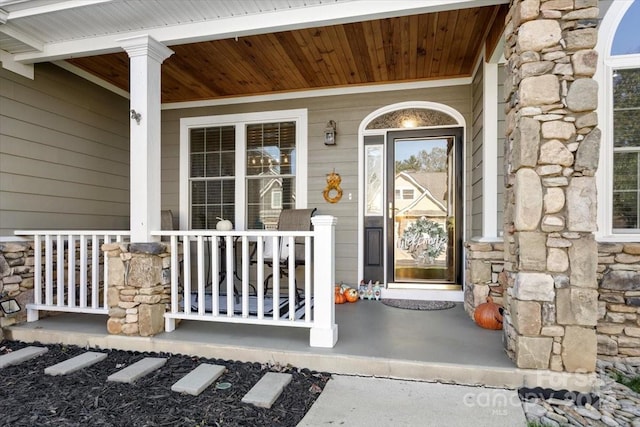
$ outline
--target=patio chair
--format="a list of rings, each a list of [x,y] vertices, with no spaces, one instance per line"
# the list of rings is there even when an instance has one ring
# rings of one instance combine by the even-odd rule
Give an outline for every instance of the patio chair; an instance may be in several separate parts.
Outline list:
[[[274,256],[272,241],[270,238],[265,239],[264,254],[264,264],[272,268],[272,273],[268,275],[263,284],[265,295],[269,287],[269,283],[273,278],[273,276],[278,270],[281,277],[288,277],[289,272],[288,267],[290,254],[293,253],[295,257],[295,266],[296,268],[305,264],[305,256],[304,237],[295,237],[295,249],[291,251],[287,242],[288,238],[280,238],[279,245],[279,256]],[[278,221],[277,230],[282,231],[305,231],[312,230],[311,218],[316,212],[316,208],[311,209],[286,209],[281,211]],[[254,249],[251,259],[251,263],[257,263]],[[298,298],[299,296],[299,291],[296,280],[296,292]]]

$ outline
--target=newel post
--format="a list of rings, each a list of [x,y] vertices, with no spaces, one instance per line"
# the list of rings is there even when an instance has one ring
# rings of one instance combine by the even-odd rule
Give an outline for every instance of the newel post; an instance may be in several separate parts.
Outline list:
[[[332,348],[338,340],[338,327],[335,321],[334,289],[335,283],[335,226],[337,222],[337,218],[327,215],[320,215],[312,218],[314,229],[314,254],[313,259],[314,281],[314,324],[310,332],[310,346]]]

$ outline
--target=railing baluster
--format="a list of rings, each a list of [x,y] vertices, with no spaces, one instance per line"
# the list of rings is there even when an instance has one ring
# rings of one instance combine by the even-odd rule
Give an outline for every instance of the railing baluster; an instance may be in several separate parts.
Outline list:
[[[75,262],[76,258],[75,247],[75,239],[73,235],[69,233],[68,238],[68,252],[67,256],[68,262],[68,303],[69,307],[75,307],[76,293],[76,283],[75,279],[76,273]]]
[[[103,275],[103,307],[107,308],[107,295],[109,279],[108,274],[108,259],[107,254],[105,251],[102,255]],[[107,244],[111,243],[111,235],[105,235],[104,237],[103,244]]]
[[[288,294],[289,302],[288,300],[289,310],[289,320],[295,320],[296,302],[296,280],[295,273],[296,275],[295,261],[296,263],[295,254],[295,238],[292,236],[288,236],[288,281]]]
[[[64,288],[65,284],[64,275],[65,264],[64,260],[65,256],[64,240],[62,235],[58,234],[56,240],[56,252],[57,256],[56,265],[57,274],[56,283],[56,305],[59,307],[64,306]]]
[[[272,237],[273,249],[272,277],[273,281],[272,295],[273,297],[273,320],[279,319],[279,305],[280,283],[280,270],[279,266],[280,262],[280,237]]]
[[[248,240],[247,236],[242,236],[241,241],[241,248],[242,254],[241,258],[242,266],[242,291],[241,289],[242,297],[242,318],[249,318],[249,253]]]
[[[311,253],[311,237],[307,236],[303,239],[305,239],[305,258],[304,263],[305,285],[304,293],[305,303],[305,322],[308,323],[312,321],[311,298],[312,293],[311,291],[312,269],[312,263],[310,262],[312,254]]]
[[[81,235],[80,238],[80,308],[86,308],[87,306],[88,269],[87,237],[85,235]]]
[[[34,250],[34,304],[38,305],[42,304],[42,247],[40,235],[35,234],[34,237],[34,242],[33,246]],[[39,313],[38,309],[27,309],[27,321],[30,322],[37,321],[39,317]]]
[[[40,235],[35,235],[34,238],[34,279],[34,300],[35,304],[42,304],[42,246],[41,239]]]
[[[183,239],[183,278],[184,276],[183,292],[184,310],[185,314],[191,313],[191,250],[190,237],[184,234]]]
[[[91,304],[91,308],[98,308],[98,299],[99,277],[99,244],[98,237],[95,233],[92,237],[92,246],[91,250],[92,256],[92,272],[91,289],[92,299]]]
[[[53,254],[52,235],[46,235],[45,240],[45,305],[53,305]]]
[[[205,312],[205,288],[204,271],[205,267],[204,262],[204,241],[202,235],[197,235],[197,262],[198,304],[198,314],[202,316]]]
[[[179,270],[178,272],[179,265],[178,260],[179,256],[178,249],[177,236],[171,236],[171,242],[170,240],[171,248],[171,313],[176,314],[178,311],[178,306],[179,300],[178,296],[179,292]]]
[[[257,298],[258,310],[258,319],[264,319],[264,240],[262,236],[258,236],[257,241],[257,249],[256,254],[257,258],[256,273]]]
[[[212,236],[211,243],[211,267],[212,289],[212,293],[211,297],[212,303],[212,316],[219,316],[219,294],[220,290],[219,286],[220,282],[219,249],[219,241],[217,236]]]
[[[227,317],[234,317],[235,303],[234,277],[233,252],[233,242],[231,236],[225,236],[225,245],[226,267],[226,287]]]

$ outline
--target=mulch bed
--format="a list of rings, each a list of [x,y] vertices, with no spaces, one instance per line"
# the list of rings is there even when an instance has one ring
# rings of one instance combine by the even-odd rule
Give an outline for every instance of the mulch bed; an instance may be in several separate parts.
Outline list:
[[[290,367],[267,366],[257,363],[247,363],[160,353],[146,353],[110,350],[93,350],[108,352],[108,359],[69,375],[59,376],[44,375],[45,368],[80,354],[87,350],[73,346],[45,345],[50,349],[44,355],[21,364],[0,369],[0,425],[21,426],[273,426],[296,426],[319,396],[331,374]],[[270,371],[291,373],[294,378],[270,409],[259,408],[252,405],[241,403],[241,399],[265,373]],[[197,397],[170,391],[171,386],[200,363],[210,363],[226,366],[227,370],[218,380]],[[106,382],[107,376],[145,357],[164,357],[169,359],[163,367],[131,384]],[[0,344],[0,355],[30,345],[41,345],[9,341],[5,341]],[[232,383],[229,389],[216,389],[216,383]]]

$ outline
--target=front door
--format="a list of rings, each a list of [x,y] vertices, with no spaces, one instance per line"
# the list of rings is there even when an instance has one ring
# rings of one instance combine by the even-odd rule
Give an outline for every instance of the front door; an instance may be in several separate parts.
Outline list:
[[[462,167],[462,129],[458,128],[392,131],[386,134],[386,248],[387,257],[386,280],[389,287],[404,288],[421,288],[458,287],[461,283]]]

